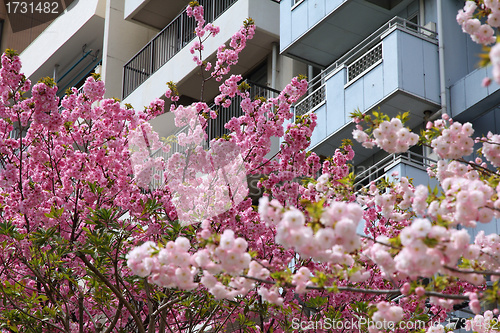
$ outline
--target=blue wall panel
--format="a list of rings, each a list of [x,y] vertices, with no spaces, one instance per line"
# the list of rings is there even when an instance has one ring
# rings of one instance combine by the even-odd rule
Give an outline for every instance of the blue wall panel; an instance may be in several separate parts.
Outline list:
[[[301,3],[291,11],[291,22],[292,42],[308,30],[308,15],[307,0]]]
[[[383,68],[382,64],[380,64],[374,68],[364,75],[363,86],[364,84],[364,96],[363,94],[365,108],[370,108],[380,101],[384,97],[383,84]]]
[[[450,101],[451,113],[452,117],[456,116],[462,112],[465,108],[466,103],[465,100],[466,99],[465,94],[465,78],[455,83],[449,90],[450,94]]]
[[[347,0],[326,0],[326,2],[325,9],[327,14],[330,13],[344,2]]]
[[[495,129],[494,133],[496,133],[496,134],[500,132],[500,108],[498,107],[496,107],[492,112],[494,113],[495,117]]]
[[[333,133],[345,124],[345,113],[344,109],[345,99],[344,93],[345,75],[346,70],[342,69],[333,76],[326,81],[326,94],[327,98],[326,100],[328,113],[329,117],[328,116],[327,131],[329,133]]]
[[[483,79],[487,74],[486,68],[480,68],[475,71],[469,74],[465,79],[465,107],[468,108],[472,106],[481,100],[488,96],[488,90],[481,85]]]
[[[309,0],[307,1],[308,13],[308,27],[310,28],[316,24],[318,22],[325,17],[325,0]]]
[[[474,132],[473,137],[480,136],[486,136],[489,131],[493,132],[494,133],[498,133],[497,131],[495,119],[495,113],[493,112],[489,112],[471,122],[473,123]]]
[[[489,94],[491,94],[495,92],[500,89],[500,85],[493,80],[492,80],[491,84],[487,87],[488,93]],[[494,68],[491,66],[486,67],[486,71],[487,69],[486,76],[492,78],[493,78],[492,68]]]
[[[317,125],[312,134],[311,139],[311,147],[315,146],[317,144],[324,139],[327,135],[328,134],[327,129],[328,118],[327,115],[327,107],[326,103],[314,111],[317,117]]]
[[[422,44],[425,42],[420,39],[404,33],[398,33],[398,43],[399,41],[398,49],[400,62],[401,84],[400,88],[404,90],[423,97],[425,96],[423,67],[423,61],[424,57]]]
[[[439,77],[438,75],[439,71],[439,67],[438,50],[437,45],[427,42],[423,42],[422,46],[424,55],[423,62],[424,77],[425,93],[424,97],[439,104],[440,102],[440,94]]]
[[[399,86],[398,63],[398,47],[397,32],[392,32],[391,34],[384,38],[383,43],[383,91],[384,95],[387,95],[395,90]]]
[[[291,12],[292,0],[282,0],[280,4],[280,50],[282,50],[291,43],[292,39],[292,35],[291,28],[292,24],[291,17]]]
[[[345,90],[345,114],[348,115],[358,109],[364,112],[365,108],[363,97],[364,91],[363,77],[362,77],[356,81],[349,86]]]

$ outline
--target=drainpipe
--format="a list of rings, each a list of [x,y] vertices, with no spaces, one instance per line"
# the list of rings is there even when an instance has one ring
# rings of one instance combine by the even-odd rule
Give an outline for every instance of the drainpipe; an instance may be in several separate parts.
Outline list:
[[[272,45],[272,67],[271,72],[272,70],[271,77],[271,88],[276,89],[276,84],[277,68],[278,48],[278,44],[275,42],[273,42]]]
[[[442,6],[442,0],[437,0],[437,16],[438,20],[437,24],[438,42],[439,69],[440,85],[441,112],[443,114],[448,114],[447,105],[446,83],[445,66],[444,43],[443,15]]]
[[[54,66],[53,73],[53,77],[54,81],[57,81],[58,77],[57,78],[58,73],[58,69],[60,65],[59,64],[55,64]]]

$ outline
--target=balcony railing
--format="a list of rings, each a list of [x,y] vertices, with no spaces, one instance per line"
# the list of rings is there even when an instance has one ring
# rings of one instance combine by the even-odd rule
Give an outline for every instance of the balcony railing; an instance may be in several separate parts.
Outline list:
[[[215,138],[223,136],[224,134],[228,134],[230,132],[223,126],[230,120],[235,117],[239,117],[243,115],[243,112],[240,105],[242,98],[236,95],[232,100],[231,105],[227,108],[221,107],[217,119],[209,119],[208,130],[208,135],[209,141]],[[279,91],[271,88],[254,83],[250,81],[246,81],[250,86],[250,98],[263,97],[267,99],[271,98],[275,98],[279,95]]]
[[[209,141],[215,138],[221,137],[229,132],[224,126],[228,121],[235,117],[239,117],[243,115],[240,103],[241,103],[241,97],[235,96],[232,100],[231,105],[227,108],[221,107],[219,115],[216,119],[210,119],[208,123],[208,142],[204,142],[203,149],[209,149]],[[259,97],[263,97],[267,99],[271,98],[275,98],[279,95],[279,91],[268,87],[257,84],[247,80],[246,82],[251,86],[249,92],[251,98]],[[170,144],[170,150],[166,153],[159,149],[152,154],[151,155],[152,158],[163,157],[166,162],[173,154],[180,152],[185,152],[186,147],[179,145],[175,139]],[[154,174],[160,174],[160,180],[153,180],[151,184],[152,188],[157,188],[162,185],[163,174],[163,170],[154,170]],[[181,133],[188,133],[188,128],[187,126],[180,129],[173,135],[175,138]],[[214,105],[209,108],[213,109]]]
[[[123,92],[124,99],[189,43],[194,39],[196,23],[195,19],[187,16],[186,9],[175,18],[146,45],[131,59],[124,65]],[[197,0],[204,8],[204,17],[207,23],[214,21],[238,0]]]
[[[372,166],[356,175],[354,186],[355,189],[360,189],[365,186],[369,185],[372,181],[376,182],[386,176],[386,174],[391,168],[400,163],[404,163],[418,169],[425,171],[432,165],[437,163],[436,161],[420,154],[409,151],[401,154],[392,154],[384,158]]]
[[[437,43],[437,33],[431,30],[399,17],[394,17],[357,45],[325,69],[318,75],[310,80],[308,92],[295,106],[295,116],[297,117],[312,111],[326,99],[325,88],[325,81],[339,69],[347,67],[348,71],[347,84],[353,82],[382,61],[383,54],[381,40],[391,31],[395,29],[399,29],[423,39],[427,40],[433,43]]]

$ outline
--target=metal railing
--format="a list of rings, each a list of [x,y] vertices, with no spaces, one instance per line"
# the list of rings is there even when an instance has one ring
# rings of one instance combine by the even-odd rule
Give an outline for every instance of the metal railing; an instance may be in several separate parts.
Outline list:
[[[228,121],[234,117],[239,117],[243,115],[240,103],[241,103],[241,97],[235,96],[232,100],[231,105],[227,108],[221,107],[217,119],[209,119],[207,131],[208,135],[208,141],[203,142],[203,149],[209,149],[209,141],[215,138],[220,137],[230,132],[223,127]],[[186,147],[178,145],[177,138],[180,133],[188,133],[189,127],[185,126],[172,135],[173,139],[169,140],[170,148],[169,152],[164,152],[161,148],[151,154],[151,158],[163,157],[165,162],[178,151],[182,153],[186,151]],[[263,97],[267,99],[271,98],[275,98],[279,95],[279,91],[247,80],[246,82],[250,87],[249,93],[251,98],[259,97]],[[153,179],[151,183],[151,188],[157,188],[163,184],[163,170],[158,170],[154,169],[152,173],[160,175],[160,180]],[[215,105],[211,105],[210,108],[213,109]]]
[[[431,30],[399,17],[395,17],[387,22],[360,43],[355,46],[336,61],[330,65],[314,78],[310,79],[308,92],[301,100],[296,103],[295,108],[296,116],[305,114],[309,112],[322,102],[326,98],[325,93],[325,83],[329,76],[337,70],[341,68],[350,66],[360,60],[364,56],[392,30],[398,29],[433,43],[437,44],[437,33]],[[359,77],[359,74],[363,74],[367,71],[359,72],[356,77]],[[380,48],[380,55],[383,53]]]
[[[235,117],[239,117],[243,115],[243,112],[240,105],[242,98],[236,95],[232,100],[231,104],[228,108],[220,107],[219,109],[219,113],[216,119],[210,119],[208,125],[208,141],[221,136],[230,132],[223,126],[230,120]],[[280,91],[246,80],[246,81],[250,86],[250,91],[249,89],[250,98],[261,97],[268,99],[278,97]],[[213,109],[213,104],[210,108]]]
[[[398,154],[392,154],[384,158],[372,166],[361,172],[357,175],[354,184],[355,189],[369,185],[372,181],[376,182],[386,176],[387,171],[399,163],[403,163],[424,171],[433,164],[437,163],[436,161],[420,154],[409,151]]]
[[[347,66],[347,82],[349,83],[355,80],[359,77],[363,75],[376,65],[382,61],[382,43],[380,43],[360,57],[354,62]]]
[[[176,54],[195,38],[196,20],[187,16],[186,9],[175,18],[132,58],[124,65],[123,82],[123,98],[125,98],[154,73],[172,58]],[[204,17],[207,23],[212,22],[236,2],[238,0],[197,0],[204,8]]]
[[[326,98],[326,93],[325,86],[323,83],[319,88],[315,89],[312,93],[308,94],[307,98],[303,99],[295,105],[294,111],[295,113],[295,117],[299,117],[306,114],[311,111],[317,106],[323,102]]]
[[[166,144],[170,145],[170,149],[168,152],[164,152],[161,148],[152,153],[149,157],[154,158],[162,157],[166,163],[175,153],[182,153],[186,152],[187,147],[179,145],[177,138],[179,134],[183,133],[188,134],[189,126],[185,126],[180,128],[177,132],[169,137],[173,138]],[[160,176],[158,180],[153,177],[150,184],[151,188],[155,189],[160,187],[163,183],[163,179],[164,171],[163,169],[159,169],[153,168],[153,175],[158,175]],[[208,149],[208,143],[204,141],[203,146],[204,149]]]

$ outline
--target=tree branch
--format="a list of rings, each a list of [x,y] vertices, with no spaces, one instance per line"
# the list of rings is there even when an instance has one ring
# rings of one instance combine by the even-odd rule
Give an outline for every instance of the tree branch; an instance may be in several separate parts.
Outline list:
[[[108,287],[117,297],[123,304],[127,309],[134,320],[136,322],[139,333],[146,333],[143,326],[141,319],[139,318],[134,310],[128,301],[124,299],[123,295],[119,291],[95,266],[94,267],[82,252],[76,252],[75,255],[79,257],[85,264],[101,281],[105,283]]]

